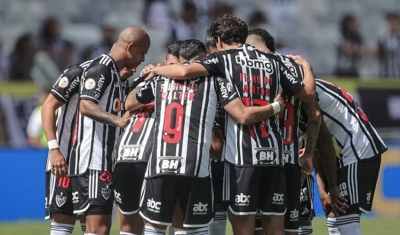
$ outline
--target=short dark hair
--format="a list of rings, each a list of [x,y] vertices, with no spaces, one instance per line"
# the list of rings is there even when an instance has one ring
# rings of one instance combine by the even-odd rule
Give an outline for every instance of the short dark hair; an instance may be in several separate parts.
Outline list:
[[[266,30],[261,28],[253,28],[248,31],[248,35],[256,35],[260,37],[265,44],[266,46],[271,52],[275,52],[276,48],[275,47],[275,40],[271,34]]]
[[[167,54],[172,55],[178,58],[179,57],[179,53],[180,47],[183,41],[175,41],[175,42],[169,45],[168,44],[167,50]]]
[[[226,14],[222,17],[218,17],[214,23],[210,27],[207,32],[207,33],[217,41],[218,36],[221,41],[229,45],[235,43],[239,43],[244,44],[248,35],[248,28],[246,23],[241,19],[228,14]]]
[[[205,44],[207,51],[208,54],[210,48],[214,48],[218,47],[216,45],[216,40],[212,37],[209,35],[207,35],[205,39]]]
[[[187,40],[183,41],[180,47],[179,54],[179,56],[188,61],[190,60],[202,52],[206,53],[206,49],[205,45],[201,41],[194,39],[189,39],[191,40]]]

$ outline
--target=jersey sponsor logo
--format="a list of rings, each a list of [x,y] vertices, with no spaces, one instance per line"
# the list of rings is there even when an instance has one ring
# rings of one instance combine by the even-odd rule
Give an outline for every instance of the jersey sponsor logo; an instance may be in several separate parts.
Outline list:
[[[58,86],[61,88],[66,88],[68,86],[69,82],[69,81],[68,77],[64,77],[66,76],[62,77],[58,83]]]
[[[223,79],[219,77],[217,77],[217,81],[219,85],[222,98],[227,99],[228,97],[228,93],[229,91],[225,85],[225,83]]]
[[[301,215],[305,215],[309,213],[310,213],[310,211],[306,206],[301,213]]]
[[[304,202],[309,200],[308,197],[308,191],[307,187],[303,187],[302,189],[301,187],[300,194],[300,202]]]
[[[288,163],[291,156],[291,152],[289,151],[283,151],[282,154],[282,160],[284,163]]]
[[[299,218],[299,211],[295,209],[291,211],[290,210],[290,214],[289,216],[291,221],[297,221]]]
[[[160,159],[159,164],[158,164],[161,171],[168,172],[174,172],[180,169],[182,165],[181,161],[182,159],[182,157],[170,156],[161,156]]]
[[[298,77],[298,74],[296,69],[294,65],[291,63],[289,58],[283,57],[282,56],[283,60],[282,61],[293,75],[296,77]]]
[[[72,200],[74,204],[79,203],[79,192],[77,191],[75,192],[73,192],[72,195]]]
[[[368,204],[370,204],[371,200],[371,194],[372,196],[371,191],[369,191],[366,196],[367,205]]]
[[[257,152],[256,153],[256,157],[259,162],[262,163],[266,164],[274,162],[277,158],[275,151],[270,148],[256,148]]]
[[[106,201],[107,200],[110,198],[111,194],[111,189],[107,188],[109,187],[107,185],[106,188],[102,188],[101,191],[102,195]]]
[[[88,78],[85,82],[84,87],[86,88],[84,89],[90,90],[94,88],[95,88],[96,84],[96,81],[92,78]]]
[[[239,193],[241,194],[235,196],[235,205],[238,206],[249,206],[250,202],[250,199],[251,195],[244,195],[243,193]]]
[[[121,196],[120,192],[119,194],[115,189],[114,192],[114,197],[116,202],[121,203],[122,203]]]
[[[272,204],[281,205],[285,204],[284,203],[284,194],[274,193],[273,196],[272,200]]]
[[[286,69],[282,66],[281,65],[281,70],[283,73],[283,74],[293,85],[298,83],[298,82],[293,75],[289,73],[287,69]]]
[[[160,213],[161,206],[161,202],[157,202],[152,198],[147,200],[147,207],[148,211],[150,211],[154,213]]]
[[[345,197],[349,195],[348,193],[347,186],[346,182],[344,182],[340,184],[339,187],[340,196],[343,197]]]
[[[73,88],[74,90],[76,86],[79,86],[80,81],[79,77],[78,79],[74,79],[68,89],[66,93],[65,98],[69,99],[71,92],[72,94]]]
[[[204,204],[200,202],[196,204],[194,204],[193,211],[193,215],[203,215],[207,214],[208,210],[208,204]]]
[[[124,145],[121,150],[120,152],[120,156],[124,159],[128,160],[132,159],[134,160],[138,158],[141,152],[142,146],[143,145]]]
[[[245,66],[256,69],[261,69],[265,70],[270,74],[274,72],[273,66],[271,62],[266,58],[262,60],[263,59],[252,59],[238,55],[234,57],[236,58],[235,59],[236,63],[240,64],[241,66]]]
[[[62,191],[60,194],[61,195],[56,195],[55,202],[56,200],[56,205],[59,207],[61,207],[66,203],[67,199],[67,197],[63,195]]]
[[[218,64],[219,63],[218,58],[211,58],[213,59],[209,59],[202,61],[202,63],[207,64]],[[201,61],[196,61],[199,62]]]

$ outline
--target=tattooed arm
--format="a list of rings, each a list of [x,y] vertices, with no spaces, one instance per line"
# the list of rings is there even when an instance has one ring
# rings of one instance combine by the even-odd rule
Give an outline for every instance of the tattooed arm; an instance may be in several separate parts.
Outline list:
[[[125,110],[130,111],[134,111],[139,109],[143,107],[145,105],[138,101],[136,97],[137,93],[137,92],[143,87],[139,85],[131,91],[129,93],[127,97],[126,96],[125,105]]]
[[[81,114],[94,120],[95,121],[114,126],[119,127],[124,127],[128,124],[131,117],[130,113],[126,112],[123,116],[124,117],[119,117],[110,113],[107,112],[98,106],[97,104],[90,100],[81,100],[80,103],[80,107],[79,107]]]
[[[305,151],[305,154],[312,156],[313,156],[315,148],[317,143],[320,130],[321,120],[321,116],[319,107],[317,101],[315,101],[308,104],[303,105],[306,109],[308,122],[307,123],[307,139]]]

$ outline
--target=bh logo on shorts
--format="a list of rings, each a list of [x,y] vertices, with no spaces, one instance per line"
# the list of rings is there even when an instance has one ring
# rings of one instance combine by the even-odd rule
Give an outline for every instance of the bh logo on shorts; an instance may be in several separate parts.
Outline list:
[[[161,202],[157,202],[152,198],[147,200],[147,207],[148,211],[150,211],[154,213],[160,213]]]
[[[347,186],[346,182],[344,182],[340,184],[339,187],[340,195],[341,197],[345,197],[349,195],[348,193]]]
[[[252,196],[248,195],[244,195],[243,193],[240,194],[235,196],[235,205],[238,206],[249,206],[250,202],[250,197]]]
[[[182,157],[168,156],[163,156],[161,157],[158,165],[161,171],[166,172],[173,172],[178,171],[181,167],[182,163],[181,162]]]
[[[283,205],[284,201],[284,194],[282,194],[274,193],[273,195],[272,202],[273,200],[272,204],[279,205]]]
[[[259,162],[264,164],[268,164],[274,162],[276,159],[276,155],[275,151],[274,151],[269,148],[257,148],[256,151],[257,149],[256,157]]]
[[[193,211],[193,215],[203,215],[207,214],[208,210],[208,204],[204,204],[200,202],[196,204],[194,204]]]

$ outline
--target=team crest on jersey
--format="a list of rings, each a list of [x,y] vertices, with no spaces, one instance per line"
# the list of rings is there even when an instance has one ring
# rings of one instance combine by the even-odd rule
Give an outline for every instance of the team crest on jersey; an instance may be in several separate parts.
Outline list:
[[[96,84],[96,81],[92,78],[88,78],[85,82],[84,87],[86,88],[84,89],[90,90],[94,88],[95,88]]]
[[[110,198],[111,194],[111,189],[108,188],[108,185],[106,188],[102,188],[101,191],[102,195],[104,198],[104,199],[108,200]]]
[[[69,83],[69,79],[68,78],[64,76],[64,77],[61,78],[58,84],[59,87],[61,88],[65,88],[67,87]]]
[[[274,162],[277,158],[277,156],[275,152],[275,149],[269,148],[256,148],[256,157],[259,162],[264,164],[268,164]]]
[[[182,164],[181,162],[182,158],[183,157],[169,156],[162,156],[161,155],[160,160],[158,165],[162,172],[173,172],[177,171],[181,168]]]
[[[227,83],[226,86],[227,91],[230,92],[232,91],[232,87],[233,88],[231,83]]]
[[[56,195],[56,205],[59,207],[61,207],[66,203],[67,197],[62,194],[64,193],[59,194],[61,195]]]

